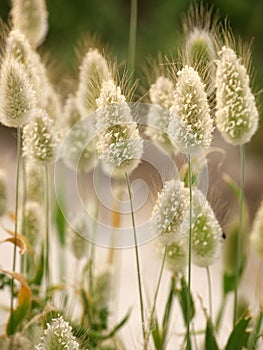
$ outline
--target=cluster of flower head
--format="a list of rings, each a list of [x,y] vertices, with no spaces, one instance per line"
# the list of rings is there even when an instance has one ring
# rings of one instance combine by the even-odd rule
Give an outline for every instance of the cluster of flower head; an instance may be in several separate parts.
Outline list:
[[[103,82],[100,95],[97,101],[98,108],[96,112],[97,121],[96,126],[98,136],[97,149],[99,157],[103,162],[104,169],[110,174],[119,177],[123,177],[125,173],[129,173],[136,168],[140,161],[143,150],[143,141],[140,136],[137,125],[133,120],[130,109],[126,101],[125,96],[121,94],[120,88],[111,80]]]

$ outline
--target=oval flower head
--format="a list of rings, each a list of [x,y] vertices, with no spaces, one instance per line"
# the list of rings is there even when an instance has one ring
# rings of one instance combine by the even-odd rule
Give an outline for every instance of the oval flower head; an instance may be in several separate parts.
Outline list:
[[[166,259],[165,260],[165,265],[168,270],[174,273],[181,271],[183,271],[187,264],[187,240],[188,239],[184,238],[183,239],[179,239],[171,243],[164,246],[162,242],[157,243],[157,250],[159,254],[160,257],[163,257],[164,253],[165,246],[167,247]]]
[[[170,115],[169,110],[172,105],[173,101],[174,83],[167,78],[163,76],[157,78],[154,84],[151,85],[149,92],[150,100],[152,104],[149,108],[147,124],[146,135],[150,137],[154,143],[166,152],[173,154],[175,150],[174,146],[171,142],[167,133],[169,122]]]
[[[193,198],[193,219],[194,221],[192,227],[192,245],[193,263],[197,265],[202,267],[206,267],[212,264],[216,261],[219,256],[222,240],[222,230],[209,203],[208,202],[201,191],[195,188]]]
[[[99,96],[102,82],[110,79],[111,77],[110,69],[106,60],[97,49],[90,49],[84,57],[80,67],[79,80],[79,84],[76,96],[79,106],[82,117],[86,117],[97,109],[97,105],[96,100]]]
[[[63,111],[64,118],[68,127],[71,128],[78,122],[80,121],[81,117],[77,99],[75,96],[69,96],[66,101],[65,104]]]
[[[79,344],[75,336],[73,335],[72,328],[69,323],[64,320],[62,316],[57,317],[59,318],[53,318],[51,322],[46,324],[47,328],[44,330],[44,334],[41,338],[41,343],[34,348],[37,350],[65,350],[69,349],[72,350],[79,350],[80,348]]]
[[[98,139],[97,144],[97,149],[99,157],[102,161],[104,169],[108,174],[117,177],[123,177],[127,173],[131,172],[139,165],[143,150],[143,141],[140,136],[137,125],[133,120],[130,109],[125,99],[125,96],[121,94],[120,87],[117,87],[114,82],[111,80],[103,83],[100,96],[97,100],[98,108],[96,112],[97,121],[96,122],[97,135]]]
[[[253,223],[251,235],[250,234],[251,243],[260,258],[263,259],[263,201],[262,201],[259,208],[257,212]]]
[[[257,130],[259,117],[254,97],[249,86],[249,77],[244,66],[242,65],[241,60],[232,49],[224,46],[219,54],[219,59],[215,62],[217,63],[216,80],[216,125],[223,137],[225,141],[233,145],[241,145],[250,141],[251,138]]]
[[[18,63],[12,58],[6,58],[2,61],[0,76],[0,120],[5,126],[12,127],[21,127],[27,123],[33,116],[36,102],[35,98],[35,94],[29,81],[28,76],[23,65]]]
[[[178,78],[174,94],[174,99],[173,104],[170,110],[170,121],[168,131],[171,141],[182,149],[182,151],[188,154],[197,152],[204,148],[208,148],[212,142],[213,122],[210,115],[210,111],[204,85],[201,80],[197,72],[191,67],[185,66],[182,70],[178,72]]]
[[[42,43],[46,35],[48,28],[48,24],[47,20],[48,16],[45,0],[12,0],[12,5],[11,14],[14,28],[19,30],[24,33],[33,47],[37,47]]]
[[[183,234],[181,230],[182,223],[183,223],[186,217],[189,204],[189,194],[188,189],[185,188],[183,182],[176,180],[171,180],[164,183],[162,191],[158,193],[158,197],[154,207],[153,208],[151,216],[151,228],[153,231],[155,236],[159,235],[159,238],[163,244],[170,244],[175,241],[182,238]]]
[[[56,131],[53,126],[53,124],[48,115],[44,110],[36,109],[34,118],[24,127],[23,132],[23,153],[28,159],[44,165],[54,161],[56,156],[59,139],[58,135]]]

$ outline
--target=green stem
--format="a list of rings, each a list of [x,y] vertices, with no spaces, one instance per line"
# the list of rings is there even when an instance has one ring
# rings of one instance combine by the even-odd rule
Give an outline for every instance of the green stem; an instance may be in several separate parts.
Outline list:
[[[131,0],[130,4],[131,8],[130,13],[130,21],[129,40],[129,63],[128,65],[131,70],[134,70],[135,65],[136,47],[137,24],[137,9],[138,7],[137,0]]]
[[[45,165],[45,221],[46,219],[45,225],[46,223],[45,232],[45,271],[46,291],[46,297],[48,297],[48,292],[50,284],[49,262],[49,247],[50,249],[49,240],[49,178],[48,165]]]
[[[218,331],[220,327],[221,323],[221,322],[225,308],[226,302],[227,299],[225,293],[222,298],[221,304],[216,318],[215,326],[215,330]]]
[[[162,277],[164,269],[165,262],[167,253],[167,246],[166,244],[164,252],[161,266],[159,275],[155,292],[154,297],[152,309],[150,314],[149,323],[149,329],[147,333],[146,334],[144,346],[144,350],[147,350],[148,346],[149,337],[151,333],[151,329],[154,315],[155,312],[157,299],[160,287]]]
[[[21,129],[19,126],[17,129],[17,163],[16,180],[16,184],[15,205],[15,219],[14,240],[13,261],[12,268],[12,270],[13,274],[16,270],[17,250],[17,245],[18,223],[18,217],[19,195],[19,185],[20,167],[21,145]],[[12,276],[11,283],[11,291],[10,312],[10,322],[11,334],[13,334],[14,328],[13,321],[14,314],[13,316],[14,302],[14,279]],[[10,345],[12,346],[12,339]]]
[[[240,159],[241,165],[240,184],[241,188],[240,192],[239,207],[239,227],[238,232],[237,253],[237,259],[236,264],[235,279],[234,300],[233,326],[235,326],[237,319],[237,315],[238,293],[238,288],[240,271],[241,267],[242,247],[242,235],[243,213],[244,198],[245,176],[245,146],[241,144],[240,149]]]
[[[23,170],[23,191],[22,206],[21,210],[22,214],[22,223],[21,225],[23,231],[25,229],[24,225],[25,219],[25,210],[27,198],[26,176],[26,168],[25,164],[26,160],[24,157],[22,162]],[[21,257],[21,265],[20,270],[22,274],[28,272],[28,257],[23,255]],[[21,232],[27,239],[27,232],[25,231],[26,232]]]
[[[206,269],[207,274],[208,288],[209,304],[209,308],[210,318],[213,325],[213,310],[212,293],[212,289],[211,276],[209,266],[207,266]]]
[[[188,176],[189,196],[189,200],[190,204],[189,209],[189,232],[188,253],[188,286],[189,292],[187,296],[187,331],[186,335],[187,343],[187,350],[191,350],[190,326],[191,303],[190,297],[191,293],[191,266],[192,244],[192,176],[191,159],[191,155],[188,155]]]
[[[146,338],[145,326],[144,313],[144,309],[142,291],[141,275],[140,268],[140,264],[138,250],[138,246],[136,229],[134,213],[133,206],[132,196],[129,178],[126,172],[125,174],[126,180],[129,196],[131,212],[132,224],[133,228],[134,240],[135,247],[136,263],[137,275],[139,291],[140,307],[141,316],[142,330],[144,343]]]

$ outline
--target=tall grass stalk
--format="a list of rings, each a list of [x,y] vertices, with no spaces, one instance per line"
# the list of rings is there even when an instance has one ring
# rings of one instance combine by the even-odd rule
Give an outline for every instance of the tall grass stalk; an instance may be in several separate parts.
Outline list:
[[[140,310],[142,327],[143,339],[145,343],[146,336],[145,327],[144,310],[143,297],[142,290],[141,273],[139,256],[138,247],[137,235],[135,221],[133,206],[133,203],[131,189],[129,177],[127,173],[125,173],[126,180],[129,197],[131,212],[131,216],[133,229],[134,239],[135,254],[136,258],[136,266],[137,272],[138,286],[139,292],[140,306]]]
[[[208,289],[209,311],[210,316],[209,314],[212,323],[213,325],[213,304],[212,291],[212,287],[211,278],[210,269],[208,265],[206,268],[207,277]]]
[[[46,298],[48,298],[48,292],[50,284],[50,280],[49,261],[50,255],[49,248],[50,250],[49,233],[50,215],[50,211],[49,204],[50,206],[49,199],[49,170],[48,165],[44,165],[45,179],[45,279],[46,287]]]
[[[14,239],[13,260],[12,267],[12,271],[15,272],[16,271],[17,249],[17,245],[18,223],[18,219],[19,197],[19,192],[20,184],[19,180],[20,174],[20,168],[21,146],[21,129],[19,126],[17,129],[17,159],[16,180],[16,184],[15,205],[15,218]],[[11,334],[13,334],[14,328],[13,321],[14,314],[13,316],[14,302],[14,279],[12,276],[11,283],[11,291],[10,312],[10,322]],[[10,348],[12,348],[12,337],[11,340]]]
[[[239,226],[238,231],[237,254],[237,258],[236,265],[235,278],[234,301],[233,324],[233,326],[235,326],[237,319],[237,315],[238,293],[238,288],[240,273],[241,266],[242,250],[242,237],[243,215],[244,198],[245,184],[245,146],[241,144],[240,149],[240,171],[241,169],[240,178],[240,187],[239,210]]]

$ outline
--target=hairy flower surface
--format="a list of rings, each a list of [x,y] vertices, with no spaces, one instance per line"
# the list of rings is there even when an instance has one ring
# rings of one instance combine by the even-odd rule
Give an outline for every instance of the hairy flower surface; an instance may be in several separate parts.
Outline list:
[[[25,175],[26,185],[26,190],[27,200],[41,203],[43,202],[44,194],[44,178],[42,169],[34,162],[26,161],[25,163],[26,177]]]
[[[72,332],[72,328],[69,323],[64,320],[62,316],[52,319],[51,323],[47,323],[47,327],[44,331],[44,335],[41,338],[41,343],[35,347],[38,350],[79,350],[80,348],[79,344],[76,339]]]
[[[11,14],[14,28],[19,30],[24,33],[33,47],[37,47],[41,44],[45,37],[48,29],[48,24],[47,20],[48,16],[45,0],[12,0],[12,5]]]
[[[241,62],[241,60],[231,48],[223,47],[219,55],[219,59],[217,60],[216,83],[216,125],[226,142],[235,145],[241,145],[250,141],[251,138],[257,130],[259,117],[254,97],[249,86],[249,77],[244,66]]]
[[[88,241],[83,237],[88,237],[88,234],[90,230],[89,225],[87,220],[87,216],[84,212],[82,213],[78,213],[70,223],[70,225],[68,228],[69,240],[69,244],[73,254],[75,258],[79,260],[87,256],[88,248]]]
[[[166,152],[170,153],[174,152],[175,148],[171,142],[167,133],[168,129],[170,115],[169,110],[172,105],[173,101],[174,86],[172,82],[166,77],[161,76],[157,78],[154,84],[151,85],[149,93],[151,102],[154,105],[150,105],[148,115],[148,126],[146,130],[146,134],[162,149]]]
[[[178,78],[174,95],[174,101],[170,111],[170,123],[168,129],[169,135],[172,141],[181,148],[184,152],[189,153],[195,152],[202,148],[206,148],[210,146],[212,139],[213,125],[204,85],[201,80],[197,72],[191,67],[185,66],[182,70],[178,72]]]
[[[96,112],[97,121],[96,122],[96,126],[98,139],[97,144],[97,150],[100,158],[103,162],[104,170],[111,175],[118,177],[123,177],[125,172],[129,173],[135,169],[140,162],[143,151],[143,141],[140,136],[137,125],[133,120],[130,109],[125,100],[125,96],[121,94],[120,88],[116,86],[114,82],[111,80],[103,83],[100,96],[97,100],[98,108]]]
[[[263,258],[263,201],[262,201],[258,210],[255,217],[252,228],[252,231],[250,236],[251,242],[255,250],[258,254],[261,259]]]
[[[167,245],[167,251],[166,255],[165,264],[166,268],[172,272],[177,272],[181,271],[186,267],[187,263],[187,242],[186,238],[182,239],[179,239]],[[163,257],[164,251],[164,246],[160,241],[157,246],[157,251],[158,249],[159,256]]]
[[[158,235],[161,241],[165,244],[170,244],[175,241],[182,238],[181,226],[186,217],[189,204],[189,196],[188,189],[185,188],[183,183],[177,180],[171,180],[164,183],[162,191],[158,193],[158,197],[154,207],[152,211],[151,218],[151,227],[154,232],[156,236]]]
[[[193,199],[193,216],[194,222],[192,228],[192,241],[193,263],[199,266],[203,267],[208,266],[212,264],[216,261],[219,256],[221,246],[222,238],[222,230],[209,203],[206,200],[202,192],[196,189],[195,188]]]
[[[0,171],[0,217],[5,214],[7,207],[7,202],[8,198],[7,193],[7,184],[6,177],[5,173],[1,170]]]
[[[77,99],[75,96],[69,96],[66,101],[63,112],[64,118],[68,127],[71,128],[78,122],[80,121],[81,117]]]
[[[18,63],[12,58],[7,58],[2,62],[0,76],[0,121],[5,125],[9,127],[20,127],[27,123],[33,116],[36,101],[35,100],[35,95],[23,65]]]
[[[55,160],[59,139],[59,138],[53,126],[53,124],[46,112],[43,110],[35,110],[35,117],[24,127],[23,140],[23,150],[24,156],[28,157],[29,160],[33,160],[41,164],[47,164]]]
[[[90,49],[84,57],[80,67],[78,92],[76,96],[78,101],[80,110],[82,117],[86,117],[97,109],[96,99],[99,97],[100,93],[101,86],[103,81],[108,81],[111,77],[110,69],[109,69],[107,61],[97,49]]]
[[[27,239],[32,249],[33,248],[34,248],[39,240],[41,239],[42,235],[42,229],[43,225],[41,212],[42,212],[41,206],[38,202],[28,201],[25,206],[22,224],[23,224],[21,232],[23,232],[23,234]]]

